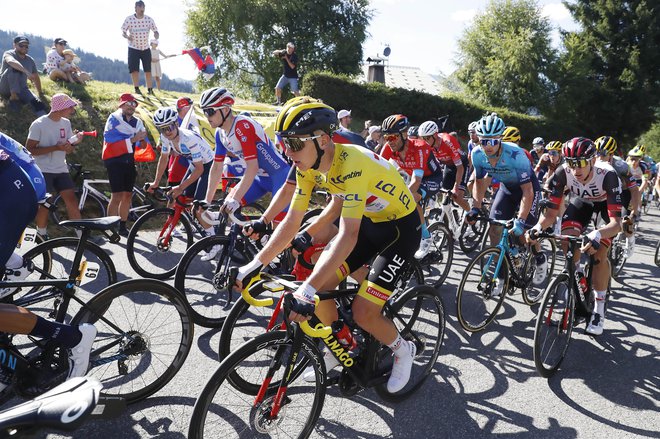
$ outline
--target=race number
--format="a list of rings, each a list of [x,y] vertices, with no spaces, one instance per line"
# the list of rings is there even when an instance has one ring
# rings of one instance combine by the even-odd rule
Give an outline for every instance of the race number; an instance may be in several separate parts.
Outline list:
[[[77,279],[77,285],[83,285],[90,282],[94,281],[99,275],[100,267],[98,263],[82,260],[80,267],[80,273]]]
[[[22,253],[26,252],[36,245],[36,237],[37,233],[36,229],[30,228],[26,228],[20,238],[16,245],[16,249],[22,249]]]

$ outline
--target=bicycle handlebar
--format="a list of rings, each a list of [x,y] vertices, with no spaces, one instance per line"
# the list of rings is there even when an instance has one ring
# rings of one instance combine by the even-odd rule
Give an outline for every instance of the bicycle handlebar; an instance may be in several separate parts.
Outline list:
[[[206,222],[211,225],[217,225],[221,223],[218,216],[222,214],[221,212],[217,217],[211,216],[214,213],[208,211],[209,208],[213,206],[218,206],[213,204],[209,204],[204,201],[193,200],[193,205],[196,207],[200,207],[204,210],[201,214],[202,219]],[[237,218],[234,212],[225,212],[230,221],[242,227],[249,224],[251,220],[242,220]]]

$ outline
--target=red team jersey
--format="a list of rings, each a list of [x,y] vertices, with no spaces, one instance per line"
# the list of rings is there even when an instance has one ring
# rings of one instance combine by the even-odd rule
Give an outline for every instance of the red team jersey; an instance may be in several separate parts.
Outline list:
[[[422,140],[407,139],[407,149],[405,159],[400,158],[399,152],[395,152],[390,148],[389,143],[385,143],[380,155],[387,160],[391,159],[395,161],[399,167],[406,171],[410,176],[417,169],[424,170],[424,177],[439,173],[440,167],[436,157],[432,154],[431,147]]]

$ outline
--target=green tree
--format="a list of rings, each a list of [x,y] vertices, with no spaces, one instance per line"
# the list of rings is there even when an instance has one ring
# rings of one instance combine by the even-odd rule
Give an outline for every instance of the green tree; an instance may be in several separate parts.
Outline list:
[[[330,2],[311,0],[284,2],[260,0],[199,0],[188,13],[186,25],[190,42],[195,46],[210,46],[212,52],[217,55],[216,74],[211,83],[231,84],[244,92],[258,89],[260,98],[273,97],[275,85],[282,72],[281,61],[272,54],[273,50],[284,49],[288,41],[294,42],[299,59],[299,73],[315,69],[347,74],[359,74],[362,57],[362,45],[367,35],[366,29],[372,13],[368,7],[368,0],[341,0]]]
[[[564,3],[581,26],[581,30],[564,34],[564,50],[558,63],[557,88],[555,99],[555,116],[570,120],[583,127],[586,135],[597,136],[608,134],[614,136],[626,148],[656,120],[655,109],[660,101],[660,5],[657,0],[614,1],[610,0],[576,0]]]
[[[492,0],[484,12],[478,15],[459,40],[458,65],[457,78],[464,83],[467,96],[488,105],[503,106],[521,112],[528,112],[534,108],[545,108],[551,87],[550,79],[552,67],[557,53],[552,49],[550,35],[552,27],[548,19],[543,17],[535,0]]]

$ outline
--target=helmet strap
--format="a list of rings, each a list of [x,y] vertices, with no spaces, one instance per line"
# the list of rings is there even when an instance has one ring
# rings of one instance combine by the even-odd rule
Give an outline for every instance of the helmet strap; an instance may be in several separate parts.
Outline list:
[[[318,170],[320,163],[325,151],[321,149],[317,139],[312,139],[314,143],[316,149],[317,155],[317,159],[313,165],[312,164],[311,169],[316,170]]]

